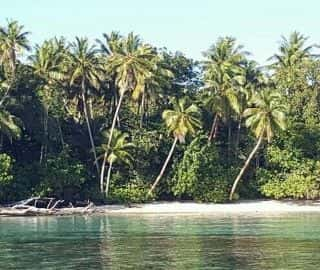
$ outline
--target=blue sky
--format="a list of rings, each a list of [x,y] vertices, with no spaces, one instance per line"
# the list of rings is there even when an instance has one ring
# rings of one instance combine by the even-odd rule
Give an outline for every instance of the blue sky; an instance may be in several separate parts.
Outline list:
[[[179,0],[29,0],[1,0],[0,17],[0,24],[4,24],[7,18],[17,20],[32,32],[31,41],[37,43],[56,35],[62,35],[70,39],[76,36],[87,36],[92,40],[99,38],[103,32],[108,33],[113,30],[117,30],[124,34],[133,31],[138,34],[146,41],[160,47],[166,46],[170,51],[178,50],[183,52],[188,56],[197,59],[201,59],[201,53],[209,47],[218,37],[227,35],[236,37],[241,44],[245,45],[246,49],[252,53],[252,57],[262,63],[277,50],[281,35],[288,35],[292,30],[297,30],[310,37],[310,43],[320,43],[320,0],[314,0]]]

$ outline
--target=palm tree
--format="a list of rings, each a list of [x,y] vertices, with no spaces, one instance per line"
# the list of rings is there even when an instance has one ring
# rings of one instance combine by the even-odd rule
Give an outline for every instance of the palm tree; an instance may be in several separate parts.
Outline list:
[[[27,37],[29,33],[23,31],[24,25],[19,25],[17,21],[8,21],[7,26],[5,27],[0,27],[0,64],[6,66],[8,63],[9,67],[9,71],[11,72],[11,81],[7,88],[6,92],[0,101],[0,105],[2,105],[4,101],[7,97],[9,93],[11,86],[15,80],[16,69],[17,59],[17,55],[23,52],[23,50],[30,50],[29,44]]]
[[[156,57],[156,52],[151,46],[141,43],[140,39],[132,33],[130,33],[127,38],[123,38],[119,40],[120,44],[112,44],[111,48],[116,48],[108,58],[108,69],[110,73],[115,73],[116,83],[119,93],[119,98],[110,130],[109,140],[107,145],[110,147],[112,136],[119,113],[124,96],[129,91],[134,91],[138,88],[144,87],[145,81],[146,78],[150,77],[155,67],[153,59]],[[106,151],[103,163],[109,154]],[[100,179],[104,178],[103,172],[101,170]]]
[[[173,77],[173,73],[169,70],[161,65],[161,60],[158,56],[153,59],[156,69],[151,73],[149,77],[144,77],[144,82],[139,85],[141,86],[135,88],[132,93],[132,100],[138,103],[138,111],[140,114],[140,128],[142,128],[145,115],[147,111],[147,105],[151,100],[155,101],[157,98],[161,97],[162,89],[166,86],[168,86],[168,84]]]
[[[5,63],[9,63],[13,77],[14,77],[15,73],[16,67],[17,54],[22,52],[24,50],[30,50],[29,44],[27,37],[29,33],[23,31],[24,25],[19,25],[17,21],[8,21],[7,27],[0,27],[0,52],[1,50],[0,62],[1,64]]]
[[[274,55],[267,60],[272,60],[276,61],[272,65],[272,67],[278,67],[289,68],[300,63],[305,60],[309,59],[312,56],[311,51],[314,45],[309,46],[305,46],[305,42],[309,39],[296,31],[295,31],[290,34],[289,39],[283,36],[282,35],[282,40],[279,49],[280,53]]]
[[[286,107],[281,100],[281,95],[278,91],[274,90],[265,90],[257,92],[252,99],[252,103],[255,107],[248,108],[244,111],[243,116],[247,118],[246,121],[246,126],[250,128],[253,132],[257,140],[256,144],[234,182],[230,194],[229,199],[232,200],[233,199],[233,195],[236,189],[237,185],[248,166],[251,160],[261,145],[264,139],[266,139],[268,143],[271,142],[275,132],[277,132],[279,129],[284,130],[286,125],[285,124],[285,115]]]
[[[238,124],[235,145],[235,152],[237,155],[240,138],[240,133],[241,129],[243,112],[248,106],[249,101],[250,101],[255,90],[260,89],[264,86],[266,86],[266,81],[264,76],[260,70],[257,66],[257,63],[253,61],[245,60],[243,65],[242,72],[241,84],[236,85],[235,87],[227,90],[226,95],[230,106],[236,114],[235,116],[237,119]]]
[[[168,164],[171,158],[175,148],[177,142],[184,143],[186,135],[190,133],[191,135],[195,134],[197,128],[201,128],[201,124],[199,120],[200,115],[200,111],[198,107],[193,104],[189,105],[189,100],[185,97],[178,100],[176,99],[172,99],[173,110],[165,110],[162,115],[163,120],[164,119],[169,132],[173,134],[174,140],[168,155],[158,176],[149,191],[149,196],[153,191],[163,175]]]
[[[42,102],[43,106],[43,111],[44,115],[43,120],[44,138],[44,142],[41,147],[40,164],[44,158],[45,159],[47,150],[48,124],[49,111],[55,86],[57,86],[56,82],[61,81],[65,78],[64,69],[66,57],[66,48],[64,39],[54,39],[43,42],[42,46],[37,45],[35,49],[35,53],[29,57],[32,67],[34,71],[34,74],[38,75],[41,79],[39,87],[40,98]]]
[[[100,148],[104,153],[98,158],[104,158],[106,151],[108,154],[107,158],[102,160],[103,162],[101,170],[103,171],[105,170],[106,162],[108,162],[109,166],[107,174],[107,180],[105,190],[105,194],[107,197],[109,189],[112,167],[116,162],[129,164],[130,165],[133,159],[129,152],[129,151],[135,144],[128,142],[128,133],[121,133],[119,130],[115,129],[111,140],[110,147],[106,144],[102,144]],[[109,139],[109,136],[111,136],[110,132],[105,132],[102,134],[105,139],[106,143]],[[100,186],[101,190],[103,190],[104,184],[104,179],[101,179]]]
[[[305,77],[304,70],[307,62],[311,60],[314,57],[318,57],[319,55],[312,54],[312,49],[316,46],[314,45],[306,46],[305,44],[308,38],[299,33],[295,31],[290,35],[288,39],[283,36],[279,49],[280,52],[268,59],[274,61],[269,67],[275,71],[274,75],[275,79],[278,83],[284,90],[285,94],[289,96],[295,92],[295,90],[300,91],[300,85],[298,84],[300,77],[302,81],[305,81]]]
[[[242,76],[242,67],[245,57],[248,53],[243,50],[243,46],[239,45],[236,45],[236,39],[229,37],[221,38],[203,55],[208,59],[203,62],[205,73],[204,72],[205,89],[213,93],[210,95],[213,99],[208,103],[217,104],[215,101],[219,100],[220,108],[214,109],[215,116],[213,120],[210,134],[208,138],[211,141],[217,129],[219,119],[224,115],[226,119],[230,118],[230,107],[227,93],[238,84],[241,84]],[[231,132],[230,125],[229,127],[229,133]],[[215,97],[219,95],[219,98]],[[223,108],[223,111],[219,110]]]
[[[81,97],[83,105],[83,109],[89,135],[91,146],[92,151],[94,156],[95,164],[98,174],[100,173],[100,169],[97,160],[97,156],[91,126],[89,119],[86,98],[88,94],[88,88],[92,87],[99,90],[99,78],[102,72],[101,62],[100,61],[96,54],[96,50],[94,46],[89,46],[89,41],[85,38],[79,38],[77,37],[75,42],[72,43],[70,47],[71,48],[70,59],[70,86],[76,84],[80,87],[81,93]]]

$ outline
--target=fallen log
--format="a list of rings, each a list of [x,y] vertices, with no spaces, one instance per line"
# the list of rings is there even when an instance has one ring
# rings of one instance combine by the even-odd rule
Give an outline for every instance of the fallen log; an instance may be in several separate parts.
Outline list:
[[[63,215],[85,214],[90,214],[94,213],[98,210],[97,209],[94,204],[90,204],[89,206],[85,207],[62,208],[53,208],[53,207],[49,209],[45,208],[37,208],[33,206],[31,206],[23,208],[16,208],[10,207],[4,208],[0,208],[0,216],[45,216],[58,215],[56,216]]]

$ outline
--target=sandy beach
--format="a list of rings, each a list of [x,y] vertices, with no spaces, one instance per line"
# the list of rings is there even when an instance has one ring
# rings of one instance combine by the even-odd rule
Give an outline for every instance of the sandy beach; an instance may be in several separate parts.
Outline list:
[[[134,204],[129,207],[121,205],[115,205],[99,206],[95,208],[97,212],[109,214],[250,214],[265,213],[269,214],[286,213],[311,212],[320,213],[320,201],[293,201],[285,200],[287,201],[267,200],[255,200],[253,201],[240,201],[232,203],[221,204],[207,203],[183,202],[158,202],[142,204]]]
[[[77,215],[100,214],[123,215],[128,215],[132,214],[141,215],[147,214],[160,215],[234,215],[238,214],[257,215],[269,215],[287,213],[320,213],[320,200],[314,201],[306,201],[284,200],[280,201],[274,200],[250,200],[246,201],[239,201],[231,203],[220,204],[210,203],[182,202],[154,202],[141,204],[121,205],[107,205],[86,207],[66,208],[59,208],[52,210],[31,207],[27,209],[0,208],[0,216],[13,216],[62,215]]]

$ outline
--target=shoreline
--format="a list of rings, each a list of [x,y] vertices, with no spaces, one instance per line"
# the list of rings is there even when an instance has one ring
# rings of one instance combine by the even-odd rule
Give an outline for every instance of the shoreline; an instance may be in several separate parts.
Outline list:
[[[131,204],[130,206],[117,204],[113,205],[106,205],[87,207],[65,208],[60,208],[49,211],[39,208],[32,208],[19,210],[5,207],[0,207],[0,217],[8,216],[49,216],[78,215],[104,214],[107,215],[147,215],[201,215],[205,214],[210,215],[227,215],[246,214],[250,215],[265,214],[305,213],[320,213],[320,200],[313,201],[283,200],[245,200],[229,203],[201,203],[186,201],[176,201],[170,202],[164,201],[136,204]]]

